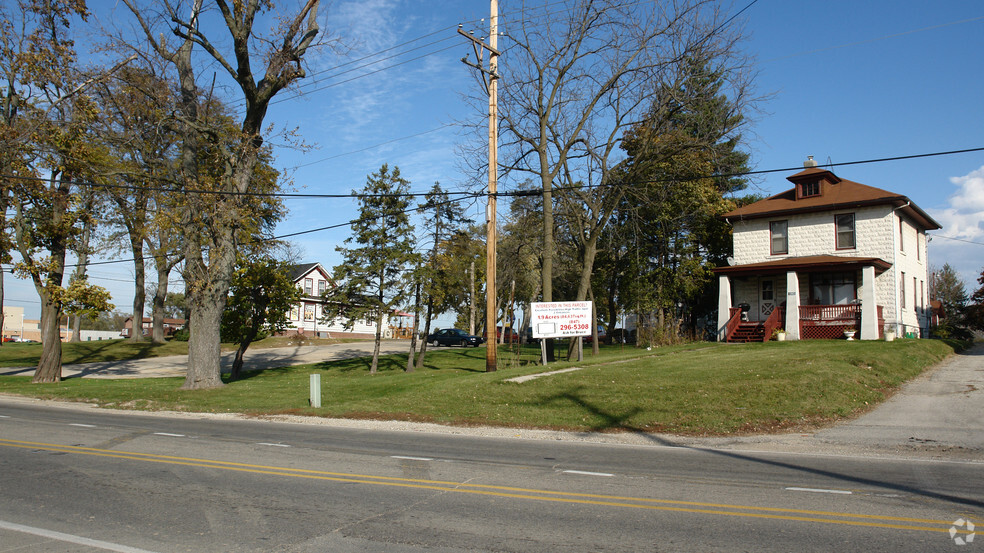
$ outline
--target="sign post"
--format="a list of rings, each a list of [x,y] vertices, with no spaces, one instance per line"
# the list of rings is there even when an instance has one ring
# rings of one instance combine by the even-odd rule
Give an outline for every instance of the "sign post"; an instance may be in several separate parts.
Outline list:
[[[578,361],[584,360],[581,345],[581,337],[591,335],[592,329],[592,301],[579,301],[577,302],[535,302],[531,304],[532,337],[541,339],[541,345],[543,364],[546,364],[545,338],[578,338]]]

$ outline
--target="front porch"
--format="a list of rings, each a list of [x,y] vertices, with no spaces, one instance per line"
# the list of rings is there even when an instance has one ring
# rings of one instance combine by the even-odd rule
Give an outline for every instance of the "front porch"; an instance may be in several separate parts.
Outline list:
[[[861,306],[857,304],[847,305],[821,305],[799,306],[798,335],[800,339],[842,339],[846,337],[844,332],[850,329],[856,331],[862,327],[862,313]],[[765,321],[742,321],[742,308],[730,308],[725,338],[726,342],[765,342],[771,339],[776,329],[787,329],[786,309],[782,306],[775,309]],[[883,311],[882,306],[877,306],[878,330],[881,339],[884,326]]]
[[[812,256],[783,259],[760,263],[715,268],[719,278],[718,326],[718,341],[738,342],[769,341],[777,329],[783,329],[787,339],[845,339],[845,330],[854,330],[859,339],[872,340],[881,338],[884,326],[883,307],[876,302],[876,276],[889,268],[890,264],[879,259],[835,256]]]

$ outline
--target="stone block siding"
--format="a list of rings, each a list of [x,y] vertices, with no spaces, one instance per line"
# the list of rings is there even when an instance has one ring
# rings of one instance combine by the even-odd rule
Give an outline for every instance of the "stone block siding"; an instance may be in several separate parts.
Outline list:
[[[739,265],[812,255],[833,255],[857,257],[876,257],[892,263],[892,268],[876,277],[876,302],[883,307],[883,316],[888,324],[897,323],[912,328],[919,327],[928,328],[928,270],[926,236],[903,217],[903,234],[904,250],[899,251],[899,212],[886,205],[773,218],[732,221],[735,264]],[[856,248],[837,250],[834,216],[841,213],[854,213]],[[770,221],[787,220],[788,254],[771,255]],[[734,303],[754,300],[753,313],[757,313],[756,308],[759,296],[757,279],[737,279]],[[805,275],[800,276],[801,297],[805,303],[809,295],[809,278]],[[900,308],[901,272],[906,274],[905,292],[906,296],[905,308]],[[784,278],[776,278],[776,297],[786,293]],[[917,279],[914,291],[912,277]],[[857,278],[860,286],[861,280],[860,273]]]

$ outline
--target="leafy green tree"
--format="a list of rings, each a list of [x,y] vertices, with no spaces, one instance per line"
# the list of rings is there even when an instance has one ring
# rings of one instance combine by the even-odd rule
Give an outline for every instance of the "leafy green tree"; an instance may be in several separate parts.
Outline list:
[[[971,328],[979,332],[984,332],[984,270],[983,268],[977,282],[981,286],[976,289],[970,297],[970,302],[967,307],[966,318],[967,325]]]
[[[743,119],[741,99],[730,99],[725,92],[726,71],[713,67],[715,60],[703,51],[687,58],[677,81],[662,84],[653,96],[649,116],[625,135],[622,145],[627,157],[612,182],[621,183],[624,196],[613,212],[614,229],[604,243],[612,250],[603,257],[611,265],[599,273],[611,280],[600,287],[609,301],[608,319],[615,319],[614,297],[622,298],[623,310],[635,311],[642,320],[640,342],[659,343],[681,339],[681,325],[695,327],[697,315],[707,316],[713,307],[713,269],[730,254],[729,232],[716,216],[735,206],[725,195],[744,189],[745,180],[734,176],[747,170],[748,154],[738,150]]]
[[[423,333],[425,337],[431,333],[431,324],[434,317],[447,312],[457,306],[452,306],[448,300],[454,287],[460,287],[460,283],[453,283],[453,279],[448,267],[448,258],[442,255],[442,248],[446,250],[450,244],[459,238],[461,225],[471,223],[464,215],[459,202],[451,200],[447,192],[442,189],[439,183],[435,183],[431,190],[426,194],[424,201],[418,207],[418,211],[424,214],[423,226],[429,230],[426,239],[431,241],[431,248],[424,263],[420,265],[415,277],[422,283],[423,298],[422,302],[426,304]],[[415,363],[416,368],[423,367],[427,345],[425,340]],[[416,305],[415,313],[419,312],[421,305]]]
[[[278,332],[289,328],[289,310],[301,299],[301,291],[290,278],[290,263],[263,256],[249,257],[240,254],[240,259],[230,287],[230,295],[223,314],[222,329],[223,341],[235,342],[238,346],[231,372],[232,379],[239,378],[243,365],[243,356],[250,344],[260,337],[261,332]]]
[[[370,371],[371,375],[377,372],[383,321],[390,312],[408,299],[410,290],[406,277],[409,271],[420,264],[420,257],[414,250],[414,229],[409,220],[410,203],[407,196],[410,183],[401,177],[398,167],[391,171],[385,163],[379,171],[368,176],[364,189],[352,192],[360,195],[359,218],[351,224],[353,235],[344,241],[356,247],[337,247],[344,261],[333,269],[339,286],[325,293],[326,304],[323,319],[326,323],[339,318],[346,319],[345,328],[353,328],[355,320],[372,318],[376,323],[375,342]]]

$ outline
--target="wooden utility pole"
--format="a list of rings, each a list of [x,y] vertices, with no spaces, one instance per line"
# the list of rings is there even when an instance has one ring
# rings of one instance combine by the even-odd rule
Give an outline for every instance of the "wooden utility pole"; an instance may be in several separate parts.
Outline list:
[[[497,49],[498,21],[498,0],[490,0],[490,31],[488,44],[459,28],[457,32],[472,41],[477,63],[470,62],[467,57],[461,59],[464,63],[479,70],[489,98],[489,168],[487,216],[486,319],[486,372],[493,372],[497,370],[497,345],[496,332],[497,328],[496,303],[496,242],[497,148],[498,127],[497,114],[497,86],[498,76],[497,69],[499,53]],[[484,53],[487,49],[489,53],[489,65],[487,70],[484,66]]]

